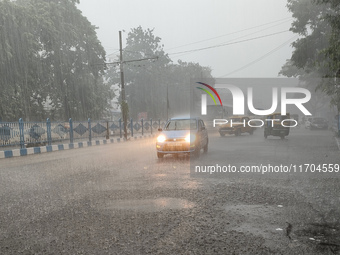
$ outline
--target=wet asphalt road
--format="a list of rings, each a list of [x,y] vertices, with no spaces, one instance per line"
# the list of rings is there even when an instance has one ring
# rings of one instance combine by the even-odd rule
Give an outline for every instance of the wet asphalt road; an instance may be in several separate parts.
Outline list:
[[[195,174],[196,166],[234,166],[239,170],[241,166],[257,166],[262,165],[283,166],[313,164],[316,168],[320,164],[340,164],[340,154],[330,131],[312,131],[299,128],[291,131],[290,135],[284,140],[275,137],[263,138],[263,130],[258,130],[252,135],[218,137],[218,133],[210,132],[209,152],[196,159],[185,157],[166,157],[162,160],[157,160],[154,139],[148,139],[108,145],[0,160],[0,192],[1,196],[0,215],[0,254],[215,254],[332,254],[337,253],[340,233],[339,180],[340,173],[327,173],[315,171],[306,173],[243,173]],[[286,235],[286,222],[291,222],[293,229],[289,239]]]

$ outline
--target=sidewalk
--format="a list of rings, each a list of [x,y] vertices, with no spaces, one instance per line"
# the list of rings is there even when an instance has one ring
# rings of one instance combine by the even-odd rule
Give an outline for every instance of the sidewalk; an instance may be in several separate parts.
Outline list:
[[[338,129],[337,131],[338,127],[335,125],[331,127],[331,129],[334,133],[334,137],[337,144],[339,151],[340,149],[340,137],[338,135]]]
[[[59,144],[28,148],[20,149],[10,149],[2,151],[0,151],[0,159],[5,158],[10,158],[20,156],[25,156],[35,154],[39,154],[47,152],[51,152],[56,151],[72,149],[81,148],[106,144],[123,142],[140,139],[151,138],[156,136],[156,134],[149,135],[139,136],[137,136],[128,138],[127,140],[123,138],[114,138],[101,140],[97,140],[89,142],[90,141],[84,141],[75,143],[65,144]]]
[[[339,151],[340,149],[340,138],[336,136],[335,135],[335,140],[337,144]]]

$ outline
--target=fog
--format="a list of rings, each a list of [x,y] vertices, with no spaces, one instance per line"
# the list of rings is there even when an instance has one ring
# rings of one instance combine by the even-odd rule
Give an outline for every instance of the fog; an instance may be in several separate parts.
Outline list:
[[[289,44],[294,41],[293,34],[289,30],[292,21],[291,16],[286,7],[286,0],[263,0],[253,1],[249,0],[237,1],[196,1],[192,0],[184,1],[179,0],[163,2],[153,0],[139,1],[135,0],[123,1],[96,0],[98,1],[81,0],[78,7],[93,25],[98,27],[97,34],[109,57],[115,60],[119,48],[118,31],[123,30],[123,48],[128,31],[141,25],[143,29],[154,29],[154,34],[160,37],[165,51],[175,63],[179,59],[188,62],[197,62],[203,66],[208,66],[212,68],[212,75],[219,78],[226,77],[277,77],[282,65],[291,57],[292,49]]]

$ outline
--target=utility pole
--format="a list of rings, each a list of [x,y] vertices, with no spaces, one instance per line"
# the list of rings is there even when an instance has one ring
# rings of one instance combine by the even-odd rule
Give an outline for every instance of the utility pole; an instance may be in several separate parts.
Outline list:
[[[133,60],[123,61],[123,55],[122,42],[122,38],[121,31],[119,31],[119,35],[120,55],[120,61],[118,62],[120,66],[120,70],[121,88],[121,100],[122,100],[121,104],[121,108],[123,120],[124,128],[124,138],[127,139],[127,124],[128,110],[128,106],[125,93],[124,74],[123,68],[123,64],[125,63],[141,61],[146,60],[154,59],[158,59],[158,55],[157,57],[152,57],[139,59]],[[114,63],[105,63],[108,64],[117,64],[117,62],[112,62]]]
[[[166,120],[170,119],[169,118],[168,116],[170,114],[168,113],[169,111],[169,103],[168,90],[168,82],[167,85],[167,112],[166,117],[167,115]]]
[[[119,36],[120,54],[120,70],[121,88],[121,100],[122,100],[121,104],[121,108],[123,120],[124,136],[125,139],[127,139],[127,119],[128,109],[128,105],[126,101],[125,88],[124,81],[123,62],[123,55],[122,42],[122,38],[121,31],[119,31]]]
[[[105,63],[105,65],[113,64],[115,65],[119,64],[120,66],[120,70],[121,90],[121,108],[123,120],[124,128],[124,138],[127,139],[127,126],[128,108],[128,104],[126,98],[125,90],[124,77],[123,64],[133,62],[141,61],[145,60],[158,59],[158,56],[132,60],[124,61],[123,58],[122,39],[121,31],[119,31],[119,36],[120,56],[120,61],[115,62]]]

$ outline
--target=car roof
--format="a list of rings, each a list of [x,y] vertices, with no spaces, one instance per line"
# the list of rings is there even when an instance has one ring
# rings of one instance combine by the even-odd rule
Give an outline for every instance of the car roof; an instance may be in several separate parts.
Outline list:
[[[197,120],[201,118],[198,117],[174,117],[176,118],[171,118],[168,120],[185,120],[190,119]]]
[[[233,115],[235,116],[230,116],[230,118],[239,118],[248,117],[249,119],[249,116],[243,115]]]
[[[268,114],[268,116],[271,115],[279,115],[286,116],[291,114],[287,112],[286,111],[286,115],[282,115],[282,113],[280,112],[275,112],[271,114]]]

